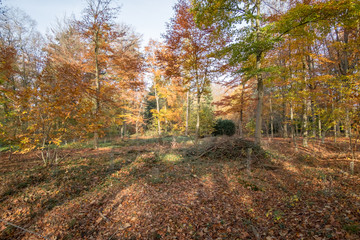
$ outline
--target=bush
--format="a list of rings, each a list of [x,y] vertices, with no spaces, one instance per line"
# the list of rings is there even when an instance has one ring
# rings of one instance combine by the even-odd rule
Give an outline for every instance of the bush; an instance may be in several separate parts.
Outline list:
[[[214,128],[215,130],[213,133],[213,135],[217,136],[218,135],[226,135],[231,136],[235,134],[235,125],[233,121],[229,120],[218,119]]]

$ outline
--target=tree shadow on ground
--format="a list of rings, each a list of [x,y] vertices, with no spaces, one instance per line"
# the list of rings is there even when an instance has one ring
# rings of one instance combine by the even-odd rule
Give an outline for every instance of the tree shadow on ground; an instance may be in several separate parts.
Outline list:
[[[344,195],[335,184],[331,185],[325,181],[319,182],[322,176],[311,179],[299,166],[287,160],[278,163],[276,168],[269,170],[260,164],[252,167],[251,173],[244,169],[241,161],[234,161],[224,158],[187,158],[183,150],[167,148],[155,145],[147,151],[133,152],[131,161],[119,161],[119,166],[111,170],[88,173],[91,177],[100,176],[101,180],[96,180],[91,191],[70,192],[74,197],[66,198],[31,221],[29,225],[36,226],[38,231],[52,239],[212,239],[264,239],[269,236],[275,239],[290,239],[309,238],[316,236],[323,238],[345,238],[347,233],[342,226],[354,226],[350,216],[356,217],[356,196]],[[78,176],[87,173],[91,168],[83,167],[81,162],[68,167]],[[82,180],[78,182],[70,177],[69,185],[76,186],[81,182],[92,185],[91,181]],[[29,234],[13,235],[19,239],[29,239]],[[62,198],[59,194],[47,200]],[[348,212],[348,218],[341,216],[343,212]],[[355,233],[354,240],[360,233]]]
[[[114,157],[107,152],[99,154],[90,154],[85,158],[77,158],[66,161],[57,166],[37,168],[35,170],[23,171],[21,175],[7,175],[8,180],[2,191],[0,206],[3,210],[2,219],[6,219],[17,225],[30,228],[41,218],[56,207],[61,208],[63,204],[70,202],[74,199],[81,198],[85,195],[90,194],[98,189],[104,188],[103,186],[112,174],[127,166],[135,156],[128,155],[128,161],[123,161],[122,155]],[[0,239],[19,239],[26,235],[19,230],[9,226],[0,234]],[[25,209],[21,216],[15,216],[18,209]],[[110,157],[116,158],[111,160]]]

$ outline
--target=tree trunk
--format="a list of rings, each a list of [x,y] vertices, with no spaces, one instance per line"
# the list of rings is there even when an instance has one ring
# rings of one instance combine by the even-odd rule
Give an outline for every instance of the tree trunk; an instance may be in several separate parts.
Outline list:
[[[272,104],[271,95],[269,100],[270,108],[270,124],[271,138],[275,137],[274,136],[274,120],[273,113]]]
[[[285,138],[288,138],[288,126],[286,112],[286,106],[285,97],[283,97],[283,131],[284,129],[283,133],[283,137]]]
[[[336,115],[334,118],[334,124],[333,128],[334,132],[334,141],[336,144],[337,140],[337,126]],[[333,102],[332,104],[332,110],[333,114],[335,111],[335,107]]]
[[[97,31],[95,34],[95,50],[94,48],[95,54],[95,77],[96,97],[96,105],[95,114],[96,122],[98,121],[97,117],[98,118],[100,110],[100,68],[99,61],[98,56],[99,58],[99,34]],[[94,134],[94,148],[97,149],[98,147],[98,138],[99,138],[97,126],[96,127]]]
[[[261,140],[262,118],[262,113],[263,101],[264,89],[262,75],[259,71],[260,71],[261,65],[262,51],[258,50],[256,57],[256,69],[258,72],[256,77],[257,79],[257,102],[256,117],[255,138],[255,143],[261,145]],[[261,0],[256,0],[255,5],[257,13],[258,18],[256,18],[256,22],[255,26],[256,32],[257,41],[259,42],[261,40],[260,21],[260,17],[261,13],[260,10],[260,6]]]
[[[157,115],[158,134],[160,137],[161,133],[161,129],[160,114],[159,98],[157,91],[155,86],[155,95],[156,101],[157,113],[158,117]]]
[[[136,135],[138,135],[139,131],[139,120],[141,115],[141,111],[143,106],[143,102],[142,99],[141,99],[139,111],[136,122],[136,130],[135,128],[136,132]]]
[[[322,129],[321,116],[319,112],[318,117],[318,136],[320,140],[322,137]]]
[[[346,106],[346,111],[345,126],[345,132],[346,138],[350,138],[351,133],[350,120],[349,114],[349,110]]]
[[[122,125],[120,131],[120,136],[122,140],[124,137],[124,125]]]
[[[188,133],[189,117],[189,107],[190,109],[189,102],[189,98],[190,98],[189,94],[189,90],[187,90],[186,97],[186,115],[185,130],[185,135],[188,136],[189,132]]]
[[[294,115],[293,106],[294,105],[290,104],[290,113],[291,129],[291,134],[293,142],[295,147],[295,151],[298,151],[297,143],[296,138],[295,129],[296,131],[294,124],[295,126],[294,121]]]
[[[242,89],[240,99],[241,106],[240,109],[240,116],[238,117],[240,117],[239,121],[240,119],[239,126],[239,134],[242,139],[243,135],[243,115],[244,103],[245,105],[244,101],[245,87],[245,83],[242,83]]]
[[[307,104],[307,99],[304,99],[304,105],[303,122],[303,145],[304,147],[308,147],[308,118],[307,113],[308,109]]]
[[[262,121],[262,114],[263,96],[263,83],[261,78],[262,77],[258,78],[258,87],[257,100],[256,117],[255,136],[255,142],[260,145],[261,145],[261,139]]]
[[[198,92],[197,97],[197,105],[196,120],[196,139],[199,139],[200,135],[200,112],[201,108],[200,104],[201,96]]]
[[[168,127],[167,112],[167,103],[165,100],[164,106],[165,114],[165,118],[164,116],[165,122],[164,131],[167,132],[168,131]]]
[[[315,121],[316,117],[315,111],[314,109],[314,105],[312,101],[311,106],[312,122],[312,135],[315,139],[316,137],[316,119]]]
[[[311,73],[310,66],[309,62],[307,66],[307,61],[305,53],[304,53],[302,62],[303,66],[302,71],[304,79],[305,96],[304,97],[304,106],[302,131],[303,139],[303,145],[304,147],[308,147],[308,94],[307,96],[308,90],[308,83],[307,79],[306,70],[308,67],[308,71],[310,75]]]
[[[242,139],[243,135],[243,131],[242,127],[243,121],[243,112],[241,108],[240,113],[238,126],[239,130],[239,135]]]

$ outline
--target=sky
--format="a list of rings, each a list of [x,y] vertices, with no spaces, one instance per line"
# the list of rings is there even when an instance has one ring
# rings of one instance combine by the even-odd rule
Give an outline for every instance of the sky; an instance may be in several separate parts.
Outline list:
[[[134,31],[143,35],[143,46],[147,45],[149,39],[160,40],[161,38],[161,34],[166,32],[166,22],[169,22],[173,14],[173,10],[172,8],[176,2],[176,0],[115,0],[114,2],[119,4],[121,7],[121,11],[117,21],[120,23],[125,23],[128,25],[132,26]],[[37,22],[37,29],[43,34],[45,34],[48,28],[56,24],[56,18],[61,19],[65,16],[71,16],[73,13],[77,18],[81,17],[82,10],[86,7],[86,0],[3,0],[3,5],[11,7],[18,7],[26,13]]]

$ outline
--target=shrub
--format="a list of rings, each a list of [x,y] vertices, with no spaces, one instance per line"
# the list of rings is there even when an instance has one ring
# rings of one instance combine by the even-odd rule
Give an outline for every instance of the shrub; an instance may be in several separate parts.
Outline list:
[[[235,125],[233,121],[229,120],[218,119],[214,128],[215,130],[213,133],[213,135],[217,136],[218,135],[226,135],[231,136],[235,134]]]

